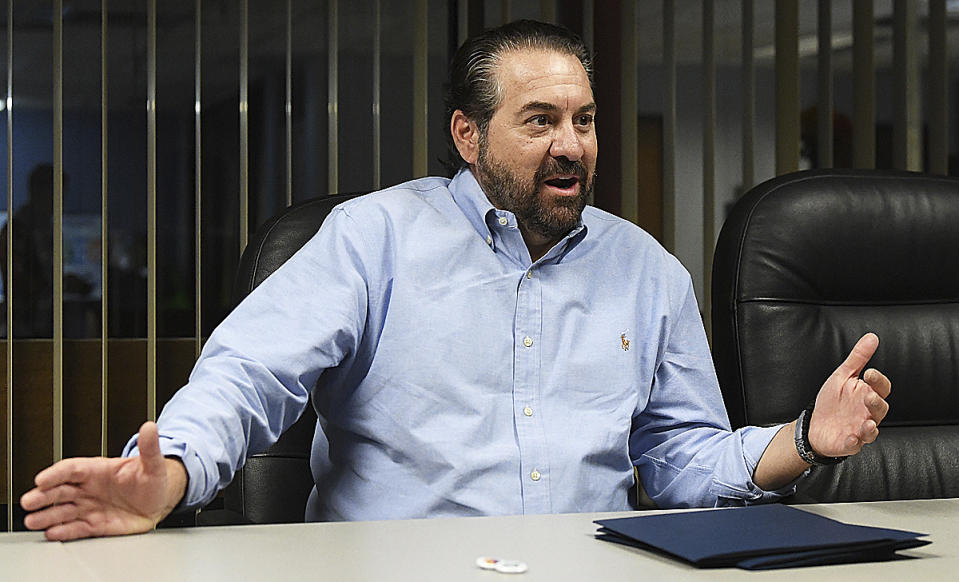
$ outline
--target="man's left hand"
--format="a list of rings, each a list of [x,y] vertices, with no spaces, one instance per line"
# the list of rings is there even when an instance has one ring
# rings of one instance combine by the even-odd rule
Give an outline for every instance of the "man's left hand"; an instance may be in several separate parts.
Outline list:
[[[857,343],[847,358],[824,383],[817,396],[809,427],[809,439],[814,451],[822,456],[837,457],[853,455],[859,452],[865,444],[875,441],[879,433],[878,426],[888,411],[889,406],[885,399],[890,395],[891,381],[878,370],[871,368],[860,374],[878,347],[879,339],[874,333],[867,333]]]

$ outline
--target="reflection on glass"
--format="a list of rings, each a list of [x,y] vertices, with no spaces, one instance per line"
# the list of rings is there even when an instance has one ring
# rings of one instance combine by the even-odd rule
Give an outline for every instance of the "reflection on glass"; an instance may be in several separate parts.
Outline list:
[[[53,167],[46,163],[40,163],[30,172],[27,201],[14,210],[13,218],[9,223],[5,220],[0,236],[0,254],[3,288],[7,288],[10,277],[7,271],[7,243],[12,229],[13,259],[14,334],[18,338],[50,338],[53,332],[53,234],[52,229]],[[64,336],[69,338],[86,337],[98,332],[99,314],[99,301],[103,294],[99,261],[100,237],[100,216],[95,214],[65,214],[63,218],[63,251]],[[69,177],[64,174],[64,189],[68,189]],[[8,294],[4,292],[3,301],[7,300]]]
[[[5,290],[9,288],[12,274],[12,293],[15,303],[13,322],[13,331],[16,337],[35,338],[52,336],[53,306],[52,204],[53,200],[53,167],[47,164],[40,164],[30,174],[27,201],[14,211],[12,217],[0,233],[0,260]],[[11,237],[13,248],[13,273],[7,273],[7,259],[8,241]],[[11,294],[5,292],[4,303]]]

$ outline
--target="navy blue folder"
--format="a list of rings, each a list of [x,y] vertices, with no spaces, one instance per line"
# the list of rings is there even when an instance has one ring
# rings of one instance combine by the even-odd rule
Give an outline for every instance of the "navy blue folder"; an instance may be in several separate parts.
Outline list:
[[[917,538],[928,534],[892,529],[851,525],[785,505],[772,504],[733,508],[636,516],[625,518],[596,520],[600,528],[596,538],[666,553],[700,567],[738,567],[752,570],[897,559],[896,551],[926,545],[930,541]]]

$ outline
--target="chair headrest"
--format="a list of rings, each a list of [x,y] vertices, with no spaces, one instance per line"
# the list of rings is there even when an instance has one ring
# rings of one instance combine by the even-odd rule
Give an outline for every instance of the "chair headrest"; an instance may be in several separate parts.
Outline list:
[[[732,425],[775,423],[794,419],[862,334],[871,330],[880,336],[880,348],[870,364],[882,370],[893,381],[892,407],[884,425],[959,424],[959,271],[959,179],[900,172],[818,170],[782,176],[755,187],[736,204],[717,241],[712,283],[713,354]]]

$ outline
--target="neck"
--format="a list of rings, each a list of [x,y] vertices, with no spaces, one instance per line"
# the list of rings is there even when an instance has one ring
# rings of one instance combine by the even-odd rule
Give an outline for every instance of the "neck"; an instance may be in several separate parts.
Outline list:
[[[548,238],[529,230],[521,224],[519,227],[530,256],[532,262],[535,262],[543,256],[559,241],[561,237],[553,238]]]

